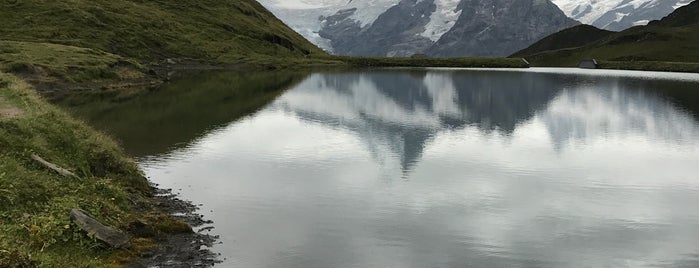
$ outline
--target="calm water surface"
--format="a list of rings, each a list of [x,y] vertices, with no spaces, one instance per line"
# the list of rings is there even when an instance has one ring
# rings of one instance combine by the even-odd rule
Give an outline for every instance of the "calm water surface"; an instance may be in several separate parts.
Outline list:
[[[699,75],[635,72],[538,69],[517,71],[453,70],[445,69],[405,70],[315,73],[204,74],[172,83],[159,90],[117,102],[103,102],[74,106],[74,110],[123,141],[153,181],[179,191],[184,198],[203,204],[202,212],[213,221],[222,243],[214,249],[225,257],[224,267],[699,267]]]

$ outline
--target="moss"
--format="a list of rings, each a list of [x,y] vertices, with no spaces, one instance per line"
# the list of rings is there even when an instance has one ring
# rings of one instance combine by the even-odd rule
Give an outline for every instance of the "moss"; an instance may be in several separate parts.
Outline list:
[[[182,221],[173,218],[169,216],[155,213],[157,214],[150,214],[145,216],[144,219],[147,224],[153,227],[156,231],[161,232],[167,234],[174,234],[191,233],[193,232],[192,227],[188,224]]]
[[[158,245],[153,239],[149,238],[136,238],[131,240],[131,248],[116,251],[108,258],[107,262],[110,267],[121,267],[132,263],[133,259],[146,256],[148,253],[158,247]]]

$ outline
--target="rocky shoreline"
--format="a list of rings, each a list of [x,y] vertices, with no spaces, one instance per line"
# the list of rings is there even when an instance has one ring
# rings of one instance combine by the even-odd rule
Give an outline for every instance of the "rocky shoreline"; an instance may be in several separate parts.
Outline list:
[[[221,262],[219,259],[219,254],[214,253],[210,248],[217,242],[219,237],[209,233],[214,229],[212,221],[205,219],[202,215],[197,212],[199,208],[190,201],[186,201],[181,199],[169,189],[164,189],[158,188],[158,185],[154,185],[154,194],[153,198],[157,209],[162,212],[171,215],[176,219],[185,222],[193,228],[193,232],[170,234],[155,239],[159,246],[155,249],[146,253],[139,259],[134,261],[129,267],[210,267]]]

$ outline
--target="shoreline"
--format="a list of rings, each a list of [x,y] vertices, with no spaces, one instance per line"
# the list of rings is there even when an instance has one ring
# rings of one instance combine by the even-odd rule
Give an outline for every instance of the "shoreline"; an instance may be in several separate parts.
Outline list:
[[[170,191],[151,184],[147,194],[138,197],[128,189],[120,190],[122,195],[141,200],[123,207],[134,212],[125,212],[130,220],[121,222],[120,229],[132,236],[132,241],[135,246],[135,250],[109,250],[107,255],[102,257],[102,263],[116,263],[133,266],[157,266],[166,263],[190,267],[208,267],[220,262],[217,255],[209,249],[217,240],[216,236],[209,234],[211,222],[206,220],[197,212],[198,208],[190,202],[179,198]],[[226,70],[237,71],[272,70],[285,68],[277,66],[240,64],[232,65],[218,65],[194,64],[190,63],[184,64],[160,64],[161,69],[149,68],[146,74],[134,80],[122,79],[108,81],[68,82],[55,80],[22,89],[37,92],[27,95],[19,94],[19,101],[39,102],[38,105],[52,111],[57,109],[52,103],[41,103],[43,100],[33,100],[32,95],[40,93],[45,97],[56,93],[68,95],[78,92],[107,91],[127,92],[135,88],[152,88],[177,77],[177,72]],[[324,65],[326,71],[328,67],[341,70],[345,69],[395,67],[474,68],[465,66],[405,66],[398,65],[381,66],[383,59],[374,59],[364,66],[345,63]],[[154,221],[161,220],[164,215],[173,219],[176,230],[166,230],[170,226],[160,226],[161,231],[151,229],[143,234],[141,228],[131,226],[133,222],[151,220],[145,225],[154,227]],[[0,72],[0,78],[5,77],[12,81],[0,83],[0,88],[19,83],[32,83],[38,81],[47,82],[39,75],[32,76],[24,74],[3,75]],[[32,115],[30,111],[23,111],[20,107],[12,112],[0,113],[0,122]],[[19,252],[19,257],[8,261],[26,261],[30,263],[37,261],[27,257],[33,254]],[[77,120],[71,115],[60,115],[56,122],[60,124],[64,120]],[[310,64],[306,66],[296,66],[296,69],[312,70],[321,66]],[[127,162],[134,160],[117,152],[117,158],[128,158]],[[88,132],[96,132],[93,128],[83,123],[78,123],[86,126]],[[516,67],[508,66],[507,69],[526,69],[529,67]],[[475,67],[479,69],[503,68],[501,67]],[[0,255],[0,262],[11,257]],[[147,219],[150,213],[159,213],[154,217]],[[41,87],[51,88],[54,92],[42,90]],[[175,222],[186,223],[186,229],[182,225]],[[195,232],[192,228],[202,228]],[[5,250],[1,243],[0,250]],[[428,61],[418,61],[418,63],[430,62]],[[4,99],[0,94],[0,102]],[[83,249],[76,248],[77,252]]]
[[[210,250],[213,245],[218,241],[219,236],[208,233],[215,228],[212,225],[214,221],[206,220],[203,215],[197,213],[199,207],[188,201],[179,198],[179,195],[173,193],[171,189],[162,189],[156,184],[152,184],[154,192],[154,198],[158,204],[158,208],[165,213],[173,217],[190,225],[194,230],[190,233],[173,234],[159,238],[158,243],[161,246],[150,251],[133,262],[130,266],[158,267],[167,263],[167,266],[176,267],[210,267],[221,262],[219,255]]]
[[[216,257],[210,250],[195,248],[214,244],[216,237],[192,229],[208,222],[196,213],[196,206],[150,183],[133,159],[125,154],[122,148],[107,135],[96,130],[40,97],[36,88],[17,76],[0,72],[0,147],[4,149],[0,154],[0,260],[0,267],[26,267],[43,266],[60,267],[153,266],[179,261],[193,267],[208,267],[217,262]],[[80,209],[99,223],[125,236],[130,242],[122,248],[113,248],[86,232],[84,228],[69,218],[69,210]],[[38,154],[49,164],[41,165],[33,160]]]

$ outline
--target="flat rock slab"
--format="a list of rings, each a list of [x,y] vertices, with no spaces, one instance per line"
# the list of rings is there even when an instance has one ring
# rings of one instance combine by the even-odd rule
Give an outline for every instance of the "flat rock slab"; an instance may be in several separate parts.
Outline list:
[[[86,212],[80,209],[71,209],[70,216],[71,220],[82,229],[99,240],[115,248],[130,248],[131,246],[129,239],[126,235],[111,227],[104,225],[96,220]]]

